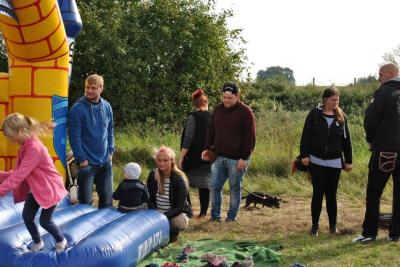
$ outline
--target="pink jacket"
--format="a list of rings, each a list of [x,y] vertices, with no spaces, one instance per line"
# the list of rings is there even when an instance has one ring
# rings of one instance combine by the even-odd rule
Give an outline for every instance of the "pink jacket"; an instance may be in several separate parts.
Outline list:
[[[49,208],[55,205],[68,194],[63,184],[61,175],[57,171],[47,149],[37,137],[33,137],[26,140],[19,150],[15,170],[8,172],[0,172],[0,196],[6,195],[9,191],[13,190],[15,203],[21,202],[25,200],[30,191],[39,205],[45,209]]]

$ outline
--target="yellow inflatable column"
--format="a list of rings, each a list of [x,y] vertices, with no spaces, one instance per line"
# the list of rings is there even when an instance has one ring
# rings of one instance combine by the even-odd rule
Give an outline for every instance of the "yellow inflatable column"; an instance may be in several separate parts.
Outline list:
[[[69,52],[66,33],[57,1],[53,0],[38,1],[32,0],[13,0],[10,12],[0,12],[0,26],[7,48],[9,60],[9,75],[1,74],[0,79],[0,119],[2,120],[6,114],[17,112],[33,117],[40,121],[56,120],[57,110],[62,110],[66,112],[68,89]],[[65,170],[59,155],[66,153],[59,148],[65,147],[65,133],[55,139],[54,137],[42,138],[55,162],[57,169],[64,175]],[[6,142],[5,137],[0,135],[0,169],[10,169],[14,163],[17,154],[17,148],[14,144],[8,143],[4,146]]]
[[[7,113],[8,109],[8,88],[9,78],[8,73],[0,73],[0,121],[3,121]],[[1,134],[0,137],[0,168],[1,170],[10,169],[11,167],[11,163],[10,158],[8,158],[7,148],[7,144],[3,134]]]

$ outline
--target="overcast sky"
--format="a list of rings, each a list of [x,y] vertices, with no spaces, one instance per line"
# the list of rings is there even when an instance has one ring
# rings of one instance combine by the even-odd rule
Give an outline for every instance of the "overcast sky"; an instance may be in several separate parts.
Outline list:
[[[334,83],[338,85],[344,85],[353,82],[354,77],[364,77],[377,74],[379,66],[383,61],[383,56],[386,52],[390,52],[400,45],[400,0],[293,0],[216,0],[218,9],[225,8],[233,9],[234,17],[229,20],[229,28],[243,28],[242,35],[247,42],[246,47],[248,60],[247,64],[250,68],[251,73],[254,78],[258,70],[273,66],[288,67],[293,70],[297,85],[311,83],[314,76],[318,85],[328,85]]]

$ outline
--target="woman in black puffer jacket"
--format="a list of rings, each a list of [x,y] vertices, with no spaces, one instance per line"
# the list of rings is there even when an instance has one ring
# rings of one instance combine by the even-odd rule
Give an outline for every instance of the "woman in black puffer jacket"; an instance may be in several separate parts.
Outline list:
[[[352,168],[352,150],[350,133],[345,115],[339,106],[339,92],[334,86],[325,90],[322,97],[323,103],[322,107],[318,107],[311,110],[306,118],[301,139],[300,149],[301,159],[302,163],[309,167],[313,188],[313,193],[311,206],[312,220],[311,235],[318,236],[319,220],[324,194],[326,199],[326,205],[329,221],[329,228],[331,233],[338,234],[337,225],[337,203],[336,196],[341,170],[350,171]]]

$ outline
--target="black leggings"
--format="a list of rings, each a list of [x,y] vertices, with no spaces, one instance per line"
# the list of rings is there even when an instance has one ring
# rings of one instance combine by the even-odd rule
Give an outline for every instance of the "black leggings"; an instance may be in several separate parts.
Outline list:
[[[22,216],[25,224],[32,238],[35,243],[39,243],[41,240],[40,234],[36,225],[34,222],[35,216],[40,207],[40,206],[36,201],[31,193],[29,193],[24,205]],[[41,226],[55,238],[56,242],[60,242],[63,240],[63,236],[60,231],[56,224],[52,220],[52,215],[56,207],[56,205],[46,209],[42,209],[39,221]]]
[[[333,168],[316,165],[311,163],[309,168],[313,187],[313,193],[311,206],[312,220],[312,224],[315,225],[319,223],[320,213],[321,213],[323,198],[325,194],[326,206],[329,220],[329,225],[332,226],[336,225],[337,219],[337,203],[336,196],[339,180],[341,169],[337,168]]]
[[[200,216],[206,216],[207,214],[208,209],[210,200],[210,190],[207,188],[199,188],[200,209]]]

